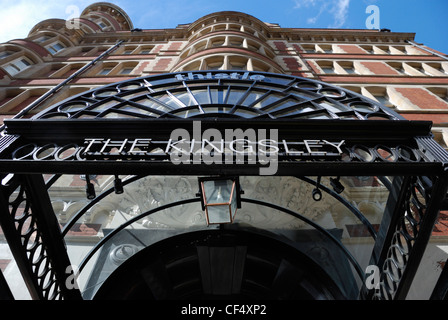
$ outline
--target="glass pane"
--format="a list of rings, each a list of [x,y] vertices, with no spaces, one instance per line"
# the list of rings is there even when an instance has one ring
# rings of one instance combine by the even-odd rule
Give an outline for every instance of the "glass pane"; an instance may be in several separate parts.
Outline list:
[[[60,107],[59,110],[61,112],[76,112],[82,110],[87,107],[87,104],[83,102],[74,102],[70,103]]]
[[[104,68],[106,69],[103,69],[97,74],[101,75],[105,75],[109,74],[109,72],[113,69],[109,68]]]
[[[49,46],[45,48],[49,51],[50,51],[50,53],[54,54],[58,52],[53,48],[54,47]]]
[[[232,89],[231,89],[227,100],[227,104],[231,104],[233,105],[237,103],[242,97],[246,92],[246,90]]]
[[[178,111],[172,113],[175,114],[177,116],[185,118],[191,117],[197,115],[201,113],[198,108],[194,108],[186,110],[185,109],[181,109]]]
[[[2,67],[6,70],[4,71],[7,71],[11,76],[12,74],[12,76],[16,74],[20,71],[16,66],[12,65],[7,65]]]
[[[197,103],[194,98],[189,92],[185,91],[186,92],[176,92],[172,94],[178,99],[186,106],[190,106],[197,105]]]
[[[64,50],[64,46],[60,43],[56,43],[53,45],[53,49],[54,48],[58,51],[62,50],[63,48]]]
[[[208,218],[209,223],[212,224],[229,223],[231,222],[231,218],[229,205],[222,205],[218,206],[210,206],[207,208]]]
[[[350,107],[357,111],[364,112],[371,112],[376,111],[377,107],[368,103],[362,102],[356,102],[351,104],[350,103]]]
[[[161,96],[157,96],[156,98],[163,103],[168,105],[172,107],[174,109],[178,109],[176,108],[182,107],[173,97],[167,94],[165,94]]]
[[[344,70],[349,74],[356,74],[356,72],[353,67],[344,67]]]
[[[20,60],[19,60],[17,64],[20,69],[24,69],[29,66],[30,66],[30,64],[26,59],[22,59]]]
[[[204,89],[202,90],[195,90],[192,92],[195,98],[198,102],[200,104],[209,104],[211,103],[208,90]]]
[[[227,93],[227,90],[225,89],[210,89],[210,92],[213,104],[223,104]]]
[[[255,105],[254,104],[254,108],[260,108],[260,109],[265,107],[278,101],[283,98],[283,96],[276,94],[269,94],[269,95]]]
[[[266,92],[255,91],[251,91],[242,104],[242,105],[247,106],[251,105],[253,103],[257,100],[261,98],[265,93]]]
[[[304,104],[300,105],[295,108],[288,109],[276,111],[274,111],[271,113],[277,117],[291,115],[295,114],[299,114],[308,112],[315,111],[316,109],[313,105],[309,104]]]
[[[120,74],[126,75],[130,74],[133,70],[133,68],[125,68],[121,70]]]
[[[120,102],[115,100],[111,100],[111,101],[106,102],[99,105],[92,109],[90,110],[92,111],[101,112],[106,110],[110,108],[119,104]]]
[[[107,118],[111,119],[113,118],[117,119],[124,118],[138,118],[138,117],[137,113],[134,117],[134,115],[130,115],[121,113],[114,112],[110,112],[103,116],[103,118]]]
[[[158,103],[147,98],[143,98],[145,99],[137,100],[136,101],[136,102],[143,105],[154,109],[159,110],[163,112],[167,112],[171,110],[168,108]]]
[[[99,98],[103,98],[113,96],[117,94],[119,92],[115,89],[102,89],[95,92],[94,91],[94,96]]]
[[[335,69],[332,67],[322,67],[323,72],[327,74],[331,74],[335,73]]]
[[[283,109],[287,108],[291,106],[299,104],[299,101],[293,99],[289,99],[277,104],[276,104],[272,106],[265,109],[263,110],[267,111],[271,111]],[[300,108],[299,105],[298,108]]]
[[[204,181],[203,184],[207,204],[225,203],[229,203],[231,193],[233,184],[233,181],[229,180],[218,180],[214,181]]]
[[[311,114],[306,114],[306,113],[303,115],[299,114],[295,117],[293,118],[302,119],[320,119],[318,120],[332,119],[332,117],[327,114],[323,113],[321,113],[315,114],[317,113]]]
[[[259,115],[260,114],[254,111],[250,110],[249,110],[242,108],[238,108],[234,114],[245,118],[251,118]]]
[[[122,110],[132,112],[137,114],[148,115],[156,117],[159,116],[154,113],[143,109],[141,109],[130,105],[126,105],[124,106],[119,108],[119,110]]]
[[[321,106],[326,109],[335,113],[341,112],[342,111],[346,111],[349,109],[345,107],[345,106],[334,103],[328,101],[324,101],[324,102],[318,104]]]

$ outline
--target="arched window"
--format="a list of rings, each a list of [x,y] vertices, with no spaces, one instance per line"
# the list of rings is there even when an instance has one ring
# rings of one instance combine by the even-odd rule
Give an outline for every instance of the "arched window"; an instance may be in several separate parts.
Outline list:
[[[5,71],[8,72],[9,75],[14,76],[25,70],[29,68],[33,63],[29,58],[25,57],[21,57],[2,65],[2,66]]]
[[[44,47],[53,55],[54,55],[58,53],[67,47],[60,41],[56,41],[51,43]]]

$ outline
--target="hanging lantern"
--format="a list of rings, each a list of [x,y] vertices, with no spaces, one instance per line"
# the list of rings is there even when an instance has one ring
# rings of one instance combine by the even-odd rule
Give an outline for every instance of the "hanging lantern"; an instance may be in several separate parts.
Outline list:
[[[202,207],[205,212],[208,225],[215,224],[224,224],[233,222],[238,208],[240,208],[240,188],[238,178],[199,178],[199,184]]]

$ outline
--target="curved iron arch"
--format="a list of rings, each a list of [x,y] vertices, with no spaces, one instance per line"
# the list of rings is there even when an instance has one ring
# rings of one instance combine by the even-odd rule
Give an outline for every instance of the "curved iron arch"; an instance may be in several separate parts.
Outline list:
[[[318,119],[371,120],[375,119],[386,120],[405,120],[401,115],[373,100],[349,90],[323,82],[294,76],[263,72],[226,70],[209,70],[205,71],[181,72],[131,79],[94,89],[69,98],[37,114],[33,119],[97,119],[106,118],[163,119],[216,118],[271,119]]]

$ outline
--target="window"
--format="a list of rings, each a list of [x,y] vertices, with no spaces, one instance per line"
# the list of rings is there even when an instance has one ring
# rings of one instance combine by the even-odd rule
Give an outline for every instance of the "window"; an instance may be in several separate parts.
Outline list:
[[[194,52],[198,52],[202,50],[206,49],[206,42],[204,42],[200,43],[201,44],[195,46],[194,48]]]
[[[248,59],[241,57],[231,57],[229,60],[229,66],[228,68],[232,70],[247,70]]]
[[[354,66],[352,62],[341,61],[343,62],[338,62],[338,63],[344,70],[347,74],[359,74]]]
[[[302,45],[303,50],[307,53],[315,53],[315,45]]]
[[[50,39],[50,37],[48,36],[42,36],[34,40],[34,42],[41,43],[46,41]]]
[[[406,52],[405,48],[401,46],[397,46],[393,47],[390,47],[390,52],[391,54],[402,55],[407,54],[404,52]]]
[[[342,66],[345,71],[349,74],[357,74],[357,73],[353,66]]]
[[[381,50],[383,52],[380,52],[380,54],[384,52],[386,54],[391,54],[391,52],[389,46],[378,46],[377,48]]]
[[[225,41],[225,40],[223,37],[222,39],[218,39],[212,40],[211,46],[214,47],[219,47],[224,45]]]
[[[322,67],[323,72],[329,74],[333,74],[335,73],[335,69],[333,67],[329,66],[325,67]]]
[[[111,72],[112,68],[108,67],[109,68],[104,68],[97,74],[100,75],[107,75]]]
[[[242,46],[243,42],[243,39],[239,38],[230,38],[229,41],[229,45],[231,46],[238,47]]]
[[[322,52],[323,51],[325,53],[331,53],[333,52],[332,45],[319,45],[319,46]]]
[[[52,53],[53,55],[64,49],[65,47],[62,43],[58,42],[55,42],[51,44],[47,46],[46,45],[46,49]]]
[[[260,45],[257,44],[257,43],[249,41],[247,41],[247,47],[248,49],[256,52],[260,50]]]
[[[400,66],[396,67],[396,70],[401,74],[405,75],[409,75],[409,74],[404,68],[401,64]]]
[[[386,63],[395,70],[401,75],[411,75],[405,67],[403,63],[393,62],[389,62],[391,63]]]
[[[373,95],[376,100],[381,104],[386,107],[390,108],[394,108],[394,104],[391,102],[389,97],[387,93],[374,93]]]
[[[432,72],[432,75],[437,76],[444,76],[448,74],[448,71],[444,69],[444,68],[443,64],[439,63],[425,63],[425,64],[428,68],[426,69],[430,72]]]
[[[11,55],[13,53],[10,51],[3,51],[5,52],[0,52],[0,59],[2,59],[6,57]]]
[[[448,90],[445,88],[429,88],[429,92],[430,91],[434,94],[438,96],[439,98],[448,103]]]
[[[246,65],[246,64],[238,62],[235,62],[231,63],[230,71],[231,70],[247,70]]]
[[[375,54],[374,50],[372,46],[360,46],[361,48],[370,54]]]
[[[224,64],[224,57],[216,56],[217,57],[208,58],[206,61],[206,69],[209,70],[217,70],[223,68]]]
[[[322,69],[323,73],[329,74],[333,74],[337,72],[336,71],[332,62],[322,62],[318,63],[319,67]]]
[[[134,68],[132,67],[127,67],[123,68],[120,72],[121,75],[128,75],[132,73],[130,72],[132,72]]]
[[[3,66],[3,67],[9,74],[13,76],[26,69],[31,65],[31,62],[26,58],[19,58]]]
[[[101,21],[97,21],[98,26],[103,30],[108,26],[105,24],[105,23]]]
[[[432,76],[432,74],[428,71],[425,69],[423,65],[421,65],[417,67],[414,68],[416,69],[421,73],[425,75]]]

